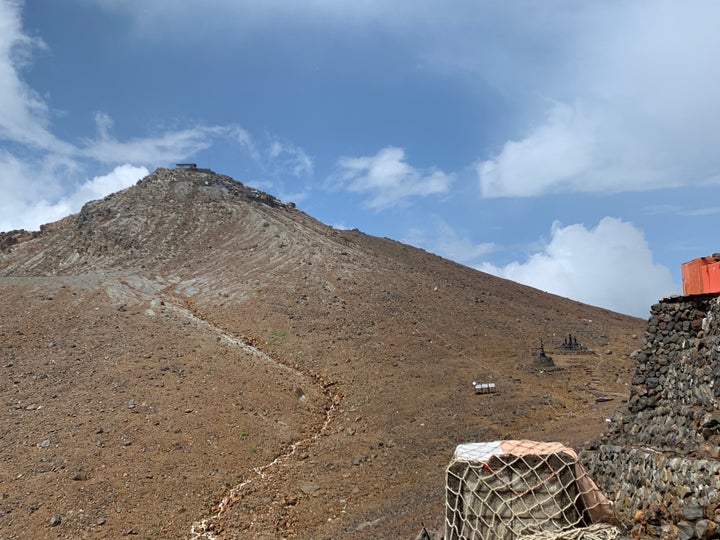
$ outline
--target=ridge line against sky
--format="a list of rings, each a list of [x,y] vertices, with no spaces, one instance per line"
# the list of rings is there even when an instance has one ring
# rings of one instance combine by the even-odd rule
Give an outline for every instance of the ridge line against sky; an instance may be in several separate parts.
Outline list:
[[[114,0],[69,0],[65,3],[0,1],[0,229],[33,228],[79,210],[83,203],[133,184],[156,167],[192,160],[291,202],[325,223],[404,241],[484,271],[588,303],[645,317],[652,302],[679,291],[679,263],[718,251],[713,232],[717,225],[720,161],[714,138],[720,119],[714,100],[720,85],[720,37],[714,28],[720,8],[715,2],[607,2],[603,3],[418,1],[364,2],[305,0],[293,3],[210,0],[122,2]]]

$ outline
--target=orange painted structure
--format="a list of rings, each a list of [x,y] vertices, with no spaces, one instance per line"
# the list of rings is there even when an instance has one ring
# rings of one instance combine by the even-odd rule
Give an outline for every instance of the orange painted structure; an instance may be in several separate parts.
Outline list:
[[[710,256],[698,258],[681,265],[681,269],[684,295],[716,293],[720,293],[720,253],[716,253]]]

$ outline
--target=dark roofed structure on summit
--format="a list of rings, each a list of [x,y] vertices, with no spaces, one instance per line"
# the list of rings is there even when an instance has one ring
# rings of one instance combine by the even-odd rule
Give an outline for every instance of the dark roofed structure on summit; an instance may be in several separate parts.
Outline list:
[[[243,186],[240,182],[236,183],[242,188],[242,192],[247,199],[255,200],[268,206],[291,209],[295,209],[297,205],[293,202],[284,203],[279,199],[258,189]],[[216,175],[215,179],[202,178],[205,186],[215,185],[219,183],[227,184],[226,180],[235,181],[228,177],[224,177],[207,168],[198,168],[196,163],[176,163],[175,170],[179,171],[198,172]]]
[[[199,172],[210,173],[215,174],[212,170],[208,168],[198,168],[196,163],[177,163],[175,167],[176,170],[194,171]]]

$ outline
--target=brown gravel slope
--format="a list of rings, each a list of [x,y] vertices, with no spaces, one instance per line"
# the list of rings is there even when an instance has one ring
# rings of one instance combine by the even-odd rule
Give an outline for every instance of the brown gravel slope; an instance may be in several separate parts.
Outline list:
[[[401,243],[325,226],[291,206],[218,174],[160,169],[132,188],[86,205],[80,213],[43,227],[39,235],[14,235],[20,240],[0,248],[0,441],[0,538],[116,538],[123,535],[147,538],[411,538],[424,522],[430,529],[441,530],[445,467],[457,443],[510,438],[556,440],[575,445],[595,437],[627,394],[632,366],[628,356],[638,346],[644,323],[640,320],[561,298],[475,271]],[[561,354],[557,351],[568,332],[594,353]],[[542,369],[531,355],[542,339],[557,369]],[[497,383],[498,393],[477,396],[469,384],[474,380]]]

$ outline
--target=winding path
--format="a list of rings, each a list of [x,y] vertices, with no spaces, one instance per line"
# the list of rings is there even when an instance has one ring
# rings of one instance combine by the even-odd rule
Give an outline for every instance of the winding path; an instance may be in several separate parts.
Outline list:
[[[299,449],[309,446],[320,437],[326,433],[341,399],[340,393],[329,391],[329,386],[317,375],[305,373],[294,367],[272,357],[251,344],[230,334],[226,331],[199,317],[189,309],[178,305],[167,299],[163,299],[163,308],[174,312],[188,319],[198,326],[203,327],[220,337],[223,341],[244,351],[276,367],[313,382],[318,387],[325,398],[325,416],[321,427],[311,434],[291,444],[286,451],[274,458],[271,462],[253,469],[254,474],[229,490],[219,503],[214,514],[193,523],[190,530],[190,538],[197,539],[218,540],[212,531],[214,522],[222,517],[225,512],[236,502],[240,500],[246,487],[254,482],[262,481],[268,472],[289,462]]]
[[[246,487],[255,482],[263,481],[271,471],[288,463],[299,450],[309,446],[326,433],[334,417],[335,412],[341,400],[341,393],[331,390],[331,385],[316,374],[304,372],[297,367],[272,357],[245,340],[237,337],[198,315],[191,309],[191,305],[186,296],[178,296],[173,294],[174,285],[164,287],[144,286],[139,283],[124,281],[116,284],[115,295],[128,296],[150,302],[150,311],[163,310],[170,311],[188,320],[193,324],[216,336],[229,345],[237,348],[272,366],[309,381],[319,389],[324,398],[325,415],[322,424],[311,434],[290,444],[286,450],[264,465],[253,468],[253,474],[231,489],[227,493],[218,504],[214,513],[193,523],[190,529],[190,539],[218,540],[213,531],[213,524],[223,516],[232,505],[242,499]],[[185,302],[188,307],[181,306],[178,302]]]

